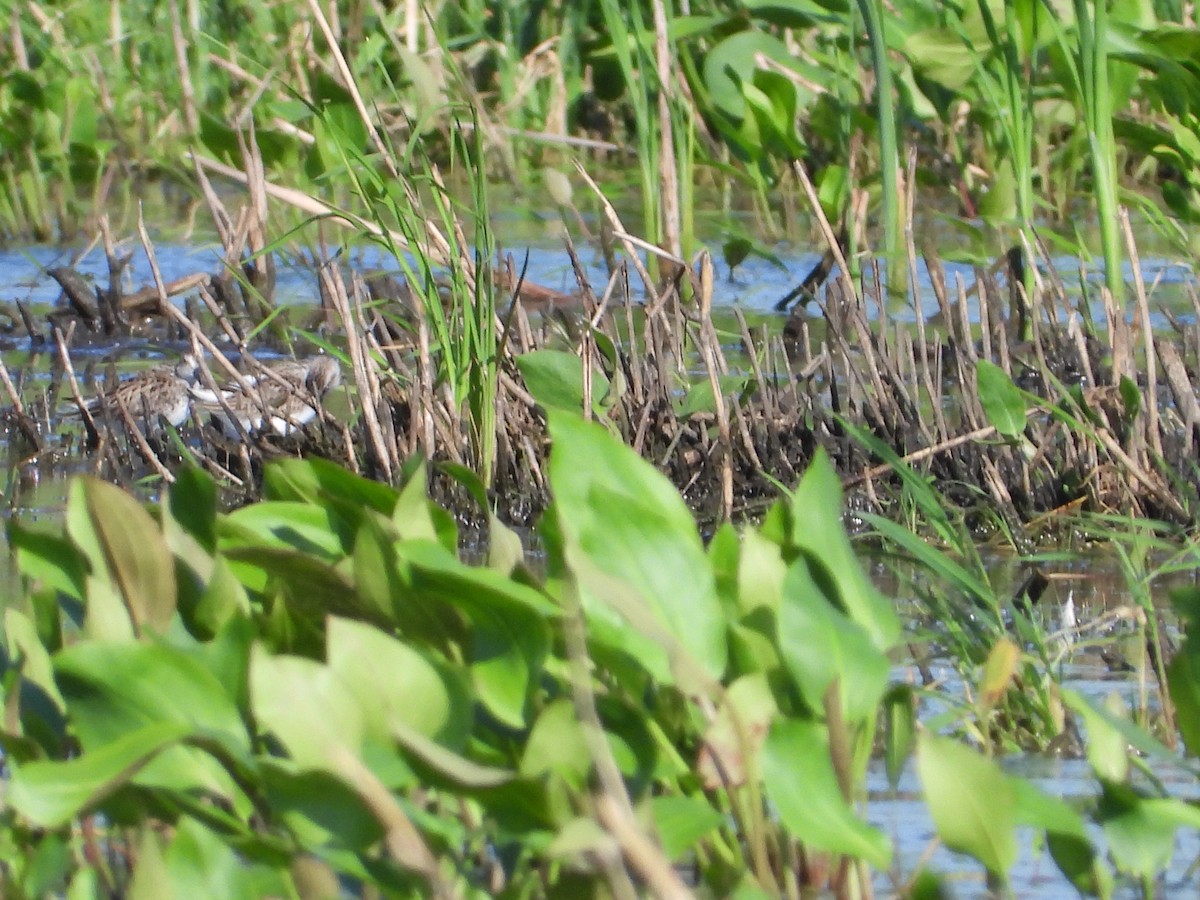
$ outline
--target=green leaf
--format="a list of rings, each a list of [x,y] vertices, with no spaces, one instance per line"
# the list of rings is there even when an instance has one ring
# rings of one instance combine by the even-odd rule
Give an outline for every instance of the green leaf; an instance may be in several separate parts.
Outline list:
[[[916,725],[916,715],[914,693],[911,686],[901,684],[890,687],[884,699],[881,720],[883,734],[885,766],[890,786],[893,790],[897,788],[906,763],[915,743]]]
[[[478,789],[495,788],[506,784],[516,779],[516,773],[499,767],[482,765],[437,743],[400,723],[394,723],[392,727],[393,735],[415,765],[423,767],[426,781],[432,776],[457,789]]]
[[[725,817],[700,796],[658,796],[650,801],[652,817],[665,855],[671,862],[679,862],[704,838],[723,823]]]
[[[1200,810],[1174,798],[1142,798],[1129,786],[1102,780],[1103,789],[1095,816],[1103,828],[1106,841],[1118,869],[1144,879],[1152,879],[1167,870],[1174,850],[1176,831],[1182,826],[1194,832],[1200,827]]]
[[[977,362],[976,381],[980,402],[989,422],[1000,434],[1010,438],[1020,437],[1026,426],[1026,405],[1020,390],[1000,367],[986,360],[981,359]]]
[[[272,656],[259,644],[252,650],[250,676],[251,705],[256,719],[265,731],[273,733],[301,769],[323,769],[337,774],[338,768],[334,760],[339,747],[356,754],[361,750],[366,726],[363,713],[351,689],[334,669],[309,659],[284,655]]]
[[[304,502],[263,501],[246,506],[221,518],[219,525],[219,549],[228,553],[248,548],[291,549],[330,562],[338,561],[352,546],[353,531],[341,532],[346,525],[332,510],[315,503]]]
[[[64,762],[40,761],[21,765],[10,762],[13,777],[5,800],[15,811],[39,827],[58,828],[86,809],[93,807],[126,783],[163,749],[176,743],[192,731],[187,725],[178,723],[156,723],[137,729],[98,749]]]
[[[358,511],[369,509],[384,515],[390,515],[398,497],[397,491],[388,485],[359,476],[327,460],[316,458],[303,459],[281,459],[272,461],[265,469],[263,477],[264,497],[268,500],[332,506],[339,514],[348,515],[350,524],[356,523]]]
[[[550,646],[550,621],[559,611],[536,590],[491,570],[466,566],[441,546],[425,541],[409,541],[399,546],[401,561],[411,575],[410,594],[420,598],[421,605],[459,611],[471,623],[470,644],[470,673],[477,696],[493,715],[513,727],[525,727],[525,709],[536,684]],[[407,595],[398,602],[401,607],[412,601]]]
[[[324,771],[295,771],[280,762],[267,762],[262,768],[264,787],[272,810],[278,814],[306,849],[313,850],[332,848],[364,850],[383,837],[383,829],[360,795],[341,778]]]
[[[529,391],[539,405],[546,409],[554,409],[580,413],[583,409],[584,400],[583,363],[581,357],[572,352],[549,349],[543,349],[517,355],[515,361]],[[601,403],[608,392],[608,380],[600,370],[593,368],[592,400],[594,410],[602,410]]]
[[[1016,826],[1016,798],[1011,782],[995,763],[953,740],[925,733],[918,740],[917,757],[918,769],[928,805],[939,835],[949,848],[970,854],[998,878],[1005,879],[1017,856]]]
[[[686,419],[698,413],[716,414],[717,406],[711,379],[705,378],[690,385],[684,396],[676,401],[676,416]],[[742,393],[748,383],[748,377],[728,375],[719,377],[719,384],[723,397]]]
[[[180,820],[165,856],[165,862],[176,898],[220,897],[224,900],[259,900],[263,897],[279,897],[294,896],[286,869],[248,862],[207,828],[190,818]]]
[[[524,746],[519,769],[522,777],[537,778],[548,773],[555,773],[577,789],[583,788],[592,765],[588,744],[571,701],[565,698],[551,702],[539,714]]]
[[[1182,650],[1178,652],[1167,667],[1167,675],[1170,697],[1174,704],[1179,730],[1190,755],[1194,757],[1200,755],[1200,663],[1190,637]]]
[[[1060,798],[1046,795],[1026,779],[1009,778],[1016,800],[1014,811],[1017,824],[1031,826],[1046,833],[1048,847],[1059,868],[1077,889],[1086,894],[1106,894],[1100,888],[1111,880],[1111,876],[1102,865],[1088,835],[1087,827],[1081,814]]]
[[[219,744],[232,758],[248,755],[251,743],[237,706],[213,672],[198,658],[173,647],[152,644],[85,641],[64,649],[54,659],[56,680],[66,701],[76,733],[86,753],[96,751],[147,725],[166,722],[186,726],[189,732]],[[237,800],[237,791],[226,770],[204,751],[182,747],[168,750],[138,775],[138,783],[180,790],[198,788]]]
[[[890,843],[884,834],[857,818],[853,809],[843,796],[831,761],[827,729],[816,723],[794,719],[776,721],[767,738],[762,754],[762,777],[765,790],[789,833],[806,846],[819,850],[863,859],[877,868],[886,869],[891,861]]]
[[[550,412],[549,425],[553,447],[549,466],[557,516],[571,566],[584,591],[584,604],[611,603],[620,615],[644,635],[665,641],[676,676],[696,665],[707,678],[718,679],[726,666],[726,628],[712,570],[689,510],[670,482],[634,452],[605,433],[603,429],[569,414]]]
[[[876,590],[863,570],[850,543],[841,519],[842,501],[841,483],[825,452],[819,449],[791,499],[792,531],[790,538],[793,545],[807,554],[810,569],[817,581],[831,584],[831,591],[826,592],[848,616],[865,629],[878,649],[887,651],[900,636],[900,623],[891,603]]]
[[[874,716],[887,685],[890,668],[888,657],[875,646],[867,630],[832,606],[812,577],[804,558],[797,558],[791,565],[784,581],[778,628],[780,654],[787,669],[811,709],[821,714],[826,690],[837,680],[844,715],[849,723],[856,724]]]
[[[64,536],[49,534],[26,528],[14,519],[9,519],[6,524],[8,540],[16,555],[17,567],[24,576],[44,584],[56,592],[77,600],[84,600],[87,562],[83,554]]]
[[[395,726],[399,725],[451,747],[464,747],[470,733],[473,715],[471,694],[459,670],[436,663],[422,652],[371,626],[332,616],[327,623],[327,663],[354,696],[363,713],[367,734],[389,739]]]

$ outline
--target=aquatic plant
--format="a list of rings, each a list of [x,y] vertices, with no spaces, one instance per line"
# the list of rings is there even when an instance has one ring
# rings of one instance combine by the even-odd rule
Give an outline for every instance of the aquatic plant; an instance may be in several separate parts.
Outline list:
[[[901,637],[897,615],[857,564],[840,521],[839,484],[820,456],[793,495],[775,505],[759,528],[721,528],[705,548],[679,496],[660,474],[594,424],[551,411],[553,506],[538,528],[546,553],[543,575],[528,568],[518,538],[492,517],[486,565],[463,565],[452,518],[424,497],[425,469],[412,465],[401,489],[366,481],[321,461],[282,460],[267,467],[265,501],[219,514],[213,482],[188,469],[152,511],[112,485],[86,478],[75,480],[61,530],[8,529],[27,594],[4,612],[4,750],[11,777],[0,828],[6,896],[36,896],[56,890],[189,894],[220,880],[229,894],[319,893],[339,879],[343,890],[429,896],[605,889],[685,896],[684,869],[697,886],[721,894],[754,889],[778,896],[825,885],[844,897],[869,895],[874,875],[891,865],[890,841],[862,819],[866,768],[880,731],[895,774],[913,750],[924,796],[944,843],[976,858],[1000,884],[1016,858],[1018,825],[1044,831],[1052,857],[1080,890],[1108,897],[1113,881],[1105,858],[1149,883],[1164,865],[1175,826],[1195,827],[1197,815],[1186,803],[1132,788],[1126,741],[1177,766],[1178,760],[1122,717],[1068,694],[1065,702],[1086,722],[1103,799],[1086,815],[1009,774],[965,744],[920,725],[908,687],[895,683],[891,658]],[[993,704],[1016,687],[1018,649],[1000,642],[990,656],[981,689]],[[1191,669],[1172,665],[1174,693],[1195,689]],[[1105,847],[1088,834],[1086,816],[1104,825]]]

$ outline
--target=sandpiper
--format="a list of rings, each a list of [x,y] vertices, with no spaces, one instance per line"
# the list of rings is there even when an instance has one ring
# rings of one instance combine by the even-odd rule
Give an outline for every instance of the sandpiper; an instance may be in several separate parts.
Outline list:
[[[336,360],[328,356],[315,356],[304,360],[283,360],[266,364],[264,371],[242,376],[239,381],[227,383],[221,386],[219,395],[208,388],[192,386],[191,394],[198,407],[210,414],[226,433],[236,433],[230,422],[230,415],[235,419],[243,432],[248,433],[270,430],[281,436],[290,434],[316,418],[321,399],[341,382],[341,368]]]
[[[105,411],[113,413],[123,407],[132,417],[141,417],[155,425],[160,418],[177,428],[188,418],[192,401],[190,389],[198,368],[197,359],[191,354],[185,354],[178,364],[159,366],[145,370],[122,382],[112,389],[93,398],[86,403],[87,412],[95,414]]]

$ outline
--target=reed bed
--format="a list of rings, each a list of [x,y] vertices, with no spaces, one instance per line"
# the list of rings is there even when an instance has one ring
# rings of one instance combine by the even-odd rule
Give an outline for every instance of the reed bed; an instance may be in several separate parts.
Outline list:
[[[545,406],[572,401],[668,474],[701,518],[710,522],[756,516],[782,488],[796,483],[819,446],[829,454],[860,510],[894,512],[904,485],[896,470],[905,465],[926,479],[977,528],[1001,527],[1018,537],[1034,537],[1059,515],[1114,511],[1190,525],[1200,480],[1194,461],[1200,414],[1196,390],[1198,327],[1172,320],[1170,331],[1152,334],[1147,289],[1138,278],[1130,317],[1109,303],[1105,322],[1091,323],[1082,297],[1067,293],[1043,246],[1030,248],[1035,296],[1026,299],[1020,273],[1002,279],[980,270],[974,284],[948,283],[936,256],[924,256],[941,312],[936,321],[899,322],[887,313],[881,274],[871,266],[857,283],[835,267],[836,276],[805,295],[821,312],[809,317],[799,305],[780,325],[751,327],[735,307],[736,336],[720,335],[712,317],[717,288],[706,253],[689,268],[662,261],[672,277],[656,283],[632,253],[603,286],[590,285],[570,246],[579,288],[571,296],[525,282],[510,261],[482,267],[495,306],[497,349],[492,442],[479,440],[477,410],[437,376],[441,350],[424,305],[403,277],[356,272],[327,258],[316,263],[323,307],[313,316],[336,336],[316,339],[341,358],[348,390],[336,416],[326,415],[299,434],[230,441],[197,419],[180,436],[149,441],[136,421],[110,422],[129,439],[102,442],[97,467],[121,481],[155,472],[165,478],[183,461],[201,464],[234,487],[240,500],[252,499],[263,460],[282,453],[323,455],[373,478],[393,482],[415,456],[433,461],[433,497],[468,516],[477,514],[462,471],[489,472],[487,501],[508,522],[530,523],[547,503]],[[252,214],[241,213],[242,228],[226,233],[226,269],[129,294],[85,288],[68,272],[53,273],[70,303],[46,325],[66,352],[72,343],[146,331],[204,355],[218,374],[239,356],[295,354],[271,298],[269,256],[249,252]],[[1024,434],[1006,438],[992,425],[976,383],[980,360],[995,364],[1027,393]],[[574,358],[578,393],[539,397],[536,360]],[[1021,340],[1015,311],[1032,308],[1029,340]],[[37,415],[14,406],[13,418],[35,434]],[[183,312],[168,299],[179,288],[193,293]],[[40,432],[57,427],[43,411]],[[915,284],[916,247],[907,250]],[[628,235],[613,212],[615,234]]]

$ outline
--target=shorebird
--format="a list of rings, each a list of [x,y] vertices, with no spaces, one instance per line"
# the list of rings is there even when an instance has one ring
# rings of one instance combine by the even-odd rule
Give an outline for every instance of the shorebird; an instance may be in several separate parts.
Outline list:
[[[93,398],[85,404],[87,412],[94,414],[105,412],[114,413],[122,407],[133,417],[142,417],[155,425],[161,419],[178,428],[188,417],[192,401],[190,390],[198,368],[198,362],[192,354],[186,354],[176,366],[165,365],[147,369],[120,383],[116,387]]]
[[[211,414],[223,431],[232,434],[238,431],[232,425],[230,417],[236,420],[241,431],[248,434],[268,430],[282,436],[290,434],[316,418],[321,399],[341,382],[341,368],[336,360],[328,356],[316,356],[303,360],[284,360],[266,364],[264,370],[222,385],[218,393],[200,386],[191,387],[191,396],[199,408]]]

